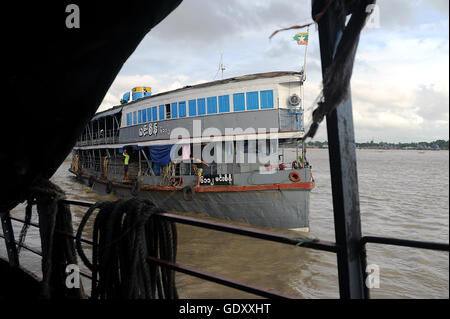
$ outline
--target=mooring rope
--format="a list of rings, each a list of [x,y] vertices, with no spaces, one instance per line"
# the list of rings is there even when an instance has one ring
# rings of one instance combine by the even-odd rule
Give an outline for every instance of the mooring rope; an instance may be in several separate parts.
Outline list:
[[[84,216],[79,226],[76,236],[76,248],[81,259],[92,272],[92,280],[91,299],[138,299],[142,298],[151,299],[174,299],[178,298],[175,282],[175,272],[148,262],[146,257],[151,256],[174,262],[176,261],[177,235],[175,224],[154,216],[154,213],[163,211],[148,200],[133,198],[128,200],[119,200],[112,202],[99,202],[90,207]],[[96,209],[99,209],[94,221],[92,239],[93,237],[92,262],[87,258],[81,246],[81,236],[89,218]]]
[[[66,233],[73,233],[72,221],[70,209],[68,205],[61,202],[65,197],[64,191],[59,187],[48,180],[42,178],[34,182],[29,189],[29,197],[26,215],[26,221],[29,221],[31,217],[31,205],[35,202],[37,205],[37,210],[39,217],[39,228],[41,240],[42,256],[42,270],[43,278],[41,284],[41,297],[45,299],[55,298],[60,299],[70,298],[71,299],[78,299],[84,297],[83,287],[80,282],[79,288],[70,288],[66,286],[66,267],[70,264],[77,264],[77,259],[73,240],[67,236],[55,232],[55,228]],[[24,241],[26,229],[25,227],[22,232],[21,241]]]
[[[324,74],[322,91],[317,100],[317,105],[312,114],[312,122],[305,136],[312,139],[315,135],[323,118],[337,108],[347,97],[350,91],[350,82],[353,70],[353,66],[361,32],[369,16],[374,9],[370,6],[375,4],[376,0],[346,1],[340,1],[332,2],[333,10],[337,12],[339,21],[342,25],[343,30],[341,40],[339,41],[333,61]],[[350,13],[352,14],[347,24],[345,25],[346,16]]]

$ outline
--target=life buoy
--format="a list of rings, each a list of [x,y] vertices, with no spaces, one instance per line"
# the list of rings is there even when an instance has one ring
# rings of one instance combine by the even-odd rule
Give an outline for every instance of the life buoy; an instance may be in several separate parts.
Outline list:
[[[289,175],[289,179],[293,182],[298,182],[302,179],[301,178],[299,173],[294,171],[295,172],[291,172]]]
[[[90,176],[88,181],[88,185],[91,187],[92,187],[95,181],[95,178],[92,176]]]
[[[194,198],[195,191],[193,186],[192,185],[188,185],[183,188],[183,196],[184,200],[188,201],[192,201]]]
[[[113,186],[111,181],[109,181],[106,185],[106,193],[108,193],[108,194],[112,192]]]

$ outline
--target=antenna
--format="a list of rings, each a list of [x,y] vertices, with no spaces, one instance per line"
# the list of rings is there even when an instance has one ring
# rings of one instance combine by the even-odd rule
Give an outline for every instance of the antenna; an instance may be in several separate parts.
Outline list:
[[[225,69],[223,62],[223,53],[222,51],[221,56],[219,68],[221,70],[222,76],[222,80],[223,78],[223,72]]]
[[[213,79],[213,80],[216,79],[216,78],[218,74],[220,70],[221,72],[221,79],[223,79],[223,72],[225,69],[223,62],[223,51],[221,54],[220,63],[219,61],[219,66],[215,75]]]

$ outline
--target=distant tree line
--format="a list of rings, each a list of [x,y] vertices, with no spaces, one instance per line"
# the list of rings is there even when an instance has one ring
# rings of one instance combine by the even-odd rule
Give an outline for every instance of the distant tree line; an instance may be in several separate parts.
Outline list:
[[[445,150],[449,150],[449,140],[437,140],[430,142],[413,142],[405,143],[401,142],[397,143],[381,142],[374,142],[373,140],[369,142],[355,143],[356,148],[367,149],[405,149],[428,150],[439,150],[437,149]],[[314,148],[328,148],[328,141],[310,141],[306,143],[307,147]]]

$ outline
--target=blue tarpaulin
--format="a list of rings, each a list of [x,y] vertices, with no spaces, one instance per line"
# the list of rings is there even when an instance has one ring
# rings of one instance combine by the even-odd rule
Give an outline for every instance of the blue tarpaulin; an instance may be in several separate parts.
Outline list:
[[[149,147],[150,151],[151,159],[153,162],[159,166],[164,166],[169,164],[171,160],[171,149],[173,145],[160,145],[156,146],[153,146]]]
[[[142,146],[132,145],[126,145],[121,148],[119,148],[119,153],[123,153],[123,149],[131,149],[129,148],[136,150],[140,150],[146,148]]]

